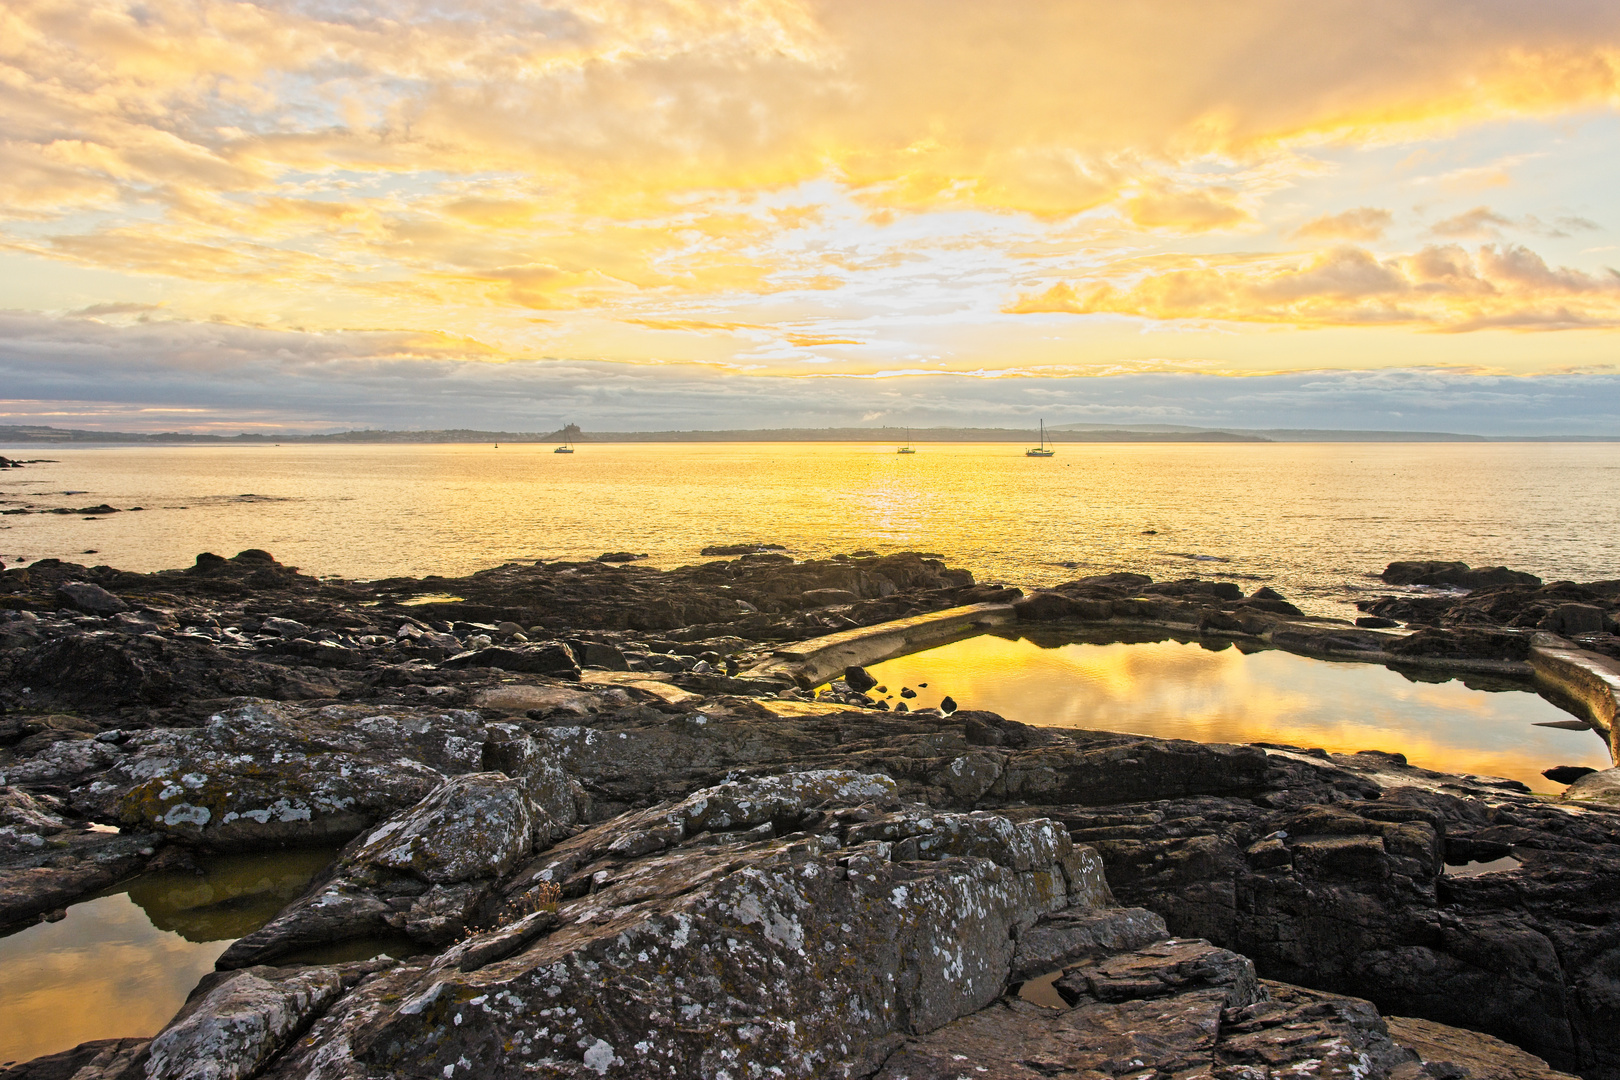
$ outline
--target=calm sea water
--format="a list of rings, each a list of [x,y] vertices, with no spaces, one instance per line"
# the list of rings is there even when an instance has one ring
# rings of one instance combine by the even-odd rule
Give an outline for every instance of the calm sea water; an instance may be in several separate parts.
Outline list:
[[[997,444],[922,444],[913,456],[883,444],[581,444],[571,457],[543,445],[9,448],[0,453],[55,461],[0,473],[0,499],[13,505],[146,507],[94,520],[52,515],[0,516],[0,559],[11,565],[47,556],[147,570],[189,565],[198,552],[261,547],[310,573],[365,578],[402,574],[459,574],[516,559],[592,557],[610,549],[646,552],[654,566],[698,561],[700,547],[719,542],[772,541],[804,558],[865,549],[932,551],[986,579],[1036,586],[1121,568],[1169,579],[1194,574],[1276,585],[1311,611],[1343,615],[1392,558],[1439,557],[1522,568],[1550,578],[1594,579],[1620,576],[1620,444],[1402,444],[1063,444],[1053,460],[1027,459],[1021,447]]]

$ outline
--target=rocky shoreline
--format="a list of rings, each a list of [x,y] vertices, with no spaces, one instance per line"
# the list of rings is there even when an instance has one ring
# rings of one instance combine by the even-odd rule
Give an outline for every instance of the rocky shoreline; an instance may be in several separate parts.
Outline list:
[[[1217,745],[1015,724],[988,712],[899,711],[863,693],[856,670],[817,695],[818,676],[839,650],[902,649],[981,617],[1196,636],[1329,656],[1537,676],[1539,656],[1558,653],[1599,672],[1616,650],[1620,583],[1552,583],[1454,564],[1391,564],[1391,596],[1366,602],[1363,625],[1307,618],[1275,590],[1115,573],[1025,595],[914,553],[799,562],[767,550],[665,572],[620,560],[504,566],[474,576],[356,582],[311,578],[257,550],[152,575],[46,561],[0,573],[0,927],[24,926],[108,885],[195,852],[347,842],[335,863],[270,923],[232,945],[175,1020],[157,1037],[108,1040],[0,1071],[0,1077],[771,1076],[1434,1076],[1620,1076],[1619,815],[1609,771],[1580,778],[1564,800],[1533,797],[1520,784],[1418,770],[1395,753]],[[298,964],[301,951],[386,935],[410,939],[415,956],[343,964]]]

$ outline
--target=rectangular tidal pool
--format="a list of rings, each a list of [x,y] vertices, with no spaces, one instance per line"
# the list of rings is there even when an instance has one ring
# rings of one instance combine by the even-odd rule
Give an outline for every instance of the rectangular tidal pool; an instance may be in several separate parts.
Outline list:
[[[1101,730],[1220,743],[1275,743],[1340,752],[1375,750],[1403,753],[1413,765],[1445,772],[1511,778],[1541,793],[1556,794],[1565,788],[1540,774],[1555,764],[1610,768],[1606,744],[1595,732],[1537,725],[1570,724],[1575,718],[1523,683],[1491,677],[1448,679],[1422,671],[1406,673],[1375,664],[1323,661],[1272,649],[1248,652],[1180,640],[1094,642],[1061,633],[1006,636],[991,633],[975,636],[867,666],[886,693],[868,692],[893,704],[906,699],[910,708],[935,707],[948,694],[961,709],[983,709],[1031,725]],[[914,700],[899,697],[902,687],[916,691]]]

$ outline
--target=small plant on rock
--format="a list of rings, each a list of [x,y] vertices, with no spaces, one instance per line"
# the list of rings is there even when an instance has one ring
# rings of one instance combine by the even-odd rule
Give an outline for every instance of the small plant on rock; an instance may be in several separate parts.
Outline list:
[[[546,881],[538,884],[511,902],[511,906],[520,918],[541,911],[556,912],[562,898],[562,889],[559,883]]]

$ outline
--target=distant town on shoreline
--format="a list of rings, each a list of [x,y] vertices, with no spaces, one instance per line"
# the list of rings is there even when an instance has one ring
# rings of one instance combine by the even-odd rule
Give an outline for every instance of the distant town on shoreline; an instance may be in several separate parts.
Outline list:
[[[584,443],[671,442],[1023,442],[1031,439],[1036,429],[947,427],[909,428],[899,426],[653,431],[588,431],[574,425],[547,432],[522,432],[469,429],[406,430],[363,429],[329,433],[245,432],[233,435],[179,432],[146,433],[62,428],[33,425],[0,425],[0,445],[43,444],[239,444],[336,443],[377,444],[547,443],[565,441]],[[1416,431],[1204,427],[1172,425],[1102,425],[1071,423],[1044,427],[1047,442],[1102,443],[1421,442],[1617,442],[1620,435],[1560,435],[1518,436]]]

